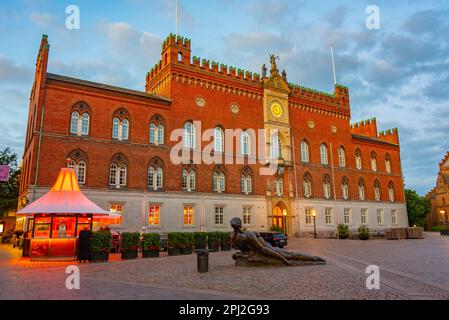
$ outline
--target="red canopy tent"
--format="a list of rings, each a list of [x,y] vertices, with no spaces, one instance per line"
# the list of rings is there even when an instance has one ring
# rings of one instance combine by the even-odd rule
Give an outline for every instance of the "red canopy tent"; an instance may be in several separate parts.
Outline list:
[[[55,259],[59,259],[74,258],[76,253],[76,240],[81,230],[92,230],[93,219],[98,220],[106,219],[110,221],[120,217],[102,209],[86,197],[80,190],[75,173],[74,169],[62,168],[55,183],[49,192],[42,197],[21,210],[16,214],[19,216],[30,216],[34,217],[31,233],[30,255],[32,259],[50,258]]]

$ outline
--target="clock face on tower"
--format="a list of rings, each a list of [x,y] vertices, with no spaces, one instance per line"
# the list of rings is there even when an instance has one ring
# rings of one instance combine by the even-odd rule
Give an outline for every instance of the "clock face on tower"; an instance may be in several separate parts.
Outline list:
[[[271,105],[271,111],[273,115],[274,116],[278,118],[282,117],[284,112],[282,105],[278,102],[273,102]]]

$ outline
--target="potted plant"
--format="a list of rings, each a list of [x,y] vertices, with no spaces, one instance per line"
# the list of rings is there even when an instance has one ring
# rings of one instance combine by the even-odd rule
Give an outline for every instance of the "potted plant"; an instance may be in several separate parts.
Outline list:
[[[208,247],[210,252],[214,252],[219,251],[220,239],[220,234],[217,232],[209,232],[207,233],[208,241]]]
[[[228,232],[223,232],[220,234],[221,246],[221,251],[230,251],[231,249],[231,234]]]
[[[358,235],[359,239],[364,240],[368,240],[370,238],[369,229],[367,226],[363,225],[361,225],[358,230]]]
[[[349,227],[345,224],[339,224],[338,227],[338,235],[339,239],[347,239],[349,236]]]
[[[168,233],[168,254],[169,256],[173,256],[180,255],[181,253],[182,241],[180,238],[180,233],[178,232],[171,232],[173,233]]]
[[[187,233],[187,232],[181,234],[182,242],[183,245],[181,249],[181,254],[184,255],[189,255],[193,253],[194,242],[194,238],[193,233]]]
[[[137,233],[130,233],[126,232],[121,234],[121,255],[122,259],[126,260],[135,259],[138,257],[138,250],[140,239],[140,234],[136,232]]]
[[[91,257],[91,261],[95,263],[100,262],[107,262],[109,259],[109,255],[111,247],[111,242],[112,236],[110,230],[100,230],[92,233],[92,237],[90,247]]]
[[[206,249],[207,245],[207,233],[205,232],[196,232],[193,234],[194,240],[195,249]]]
[[[156,233],[148,233],[143,235],[142,244],[141,243],[142,251],[142,257],[145,258],[154,258],[159,257],[160,250],[161,244],[160,235]]]

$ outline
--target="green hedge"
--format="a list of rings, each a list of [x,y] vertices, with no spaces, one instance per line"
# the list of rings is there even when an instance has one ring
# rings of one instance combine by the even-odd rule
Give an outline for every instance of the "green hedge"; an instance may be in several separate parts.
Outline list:
[[[231,236],[230,232],[221,232],[220,235],[221,245],[230,245],[231,243]]]
[[[134,233],[130,233],[126,232],[121,234],[121,244],[122,252],[138,250],[140,239],[140,233],[136,232]]]
[[[90,247],[90,251],[95,254],[100,253],[109,253],[111,248],[111,244],[112,236],[110,231],[108,230],[103,230],[101,231],[93,232]]]
[[[161,246],[161,244],[160,235],[156,233],[148,233],[143,235],[142,245],[142,249],[145,250],[149,251],[150,250],[159,250]]]
[[[197,248],[205,248],[207,245],[207,233],[203,232],[195,232],[193,234],[195,246]]]
[[[220,245],[221,240],[221,236],[219,232],[208,232],[207,234],[208,242],[208,246],[211,247],[216,247]]]

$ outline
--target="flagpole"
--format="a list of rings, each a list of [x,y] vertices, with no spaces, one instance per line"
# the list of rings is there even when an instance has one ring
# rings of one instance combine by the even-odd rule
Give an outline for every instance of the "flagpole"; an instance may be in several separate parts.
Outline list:
[[[178,36],[179,18],[179,0],[176,0],[176,24],[175,28],[176,38],[176,42],[178,38]]]
[[[337,83],[336,72],[335,64],[334,55],[333,48],[333,44],[331,44],[331,49],[332,63],[333,71],[334,81],[334,85],[338,84]]]

